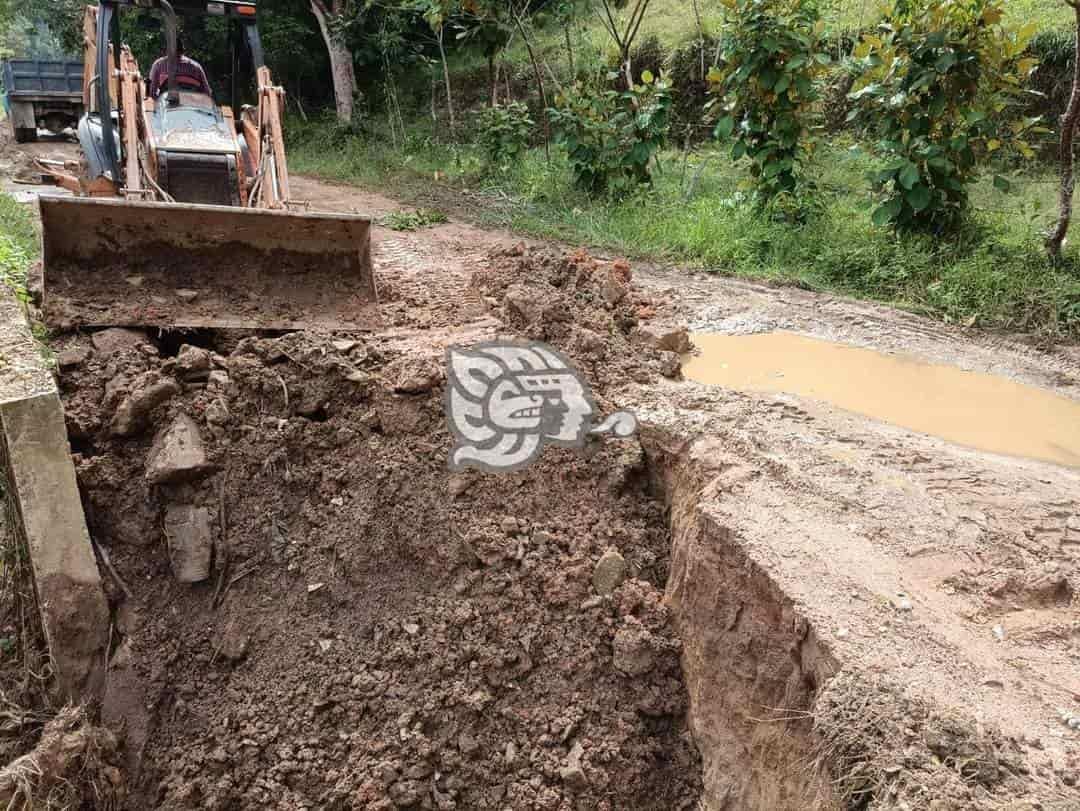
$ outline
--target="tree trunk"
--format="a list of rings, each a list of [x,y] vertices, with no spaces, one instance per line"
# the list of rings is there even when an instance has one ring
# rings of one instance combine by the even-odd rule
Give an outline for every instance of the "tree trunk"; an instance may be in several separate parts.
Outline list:
[[[324,0],[311,0],[311,9],[316,18],[325,43],[330,61],[337,116],[341,123],[348,124],[352,122],[354,97],[356,90],[356,81],[351,51],[341,40],[333,35],[330,29],[329,21],[341,13],[343,7],[342,0],[333,0],[332,6],[327,6]]]
[[[546,159],[550,162],[550,120],[547,113],[548,103],[542,73],[530,40],[520,16],[515,14],[515,21],[524,43],[532,65],[541,100],[544,129],[544,142]]]
[[[1061,131],[1059,149],[1059,157],[1061,164],[1061,171],[1059,199],[1059,216],[1057,224],[1048,236],[1046,244],[1047,252],[1052,259],[1060,258],[1062,246],[1071,220],[1075,182],[1074,171],[1073,140],[1080,112],[1080,3],[1070,3],[1076,15],[1076,34],[1074,49],[1074,74],[1069,102],[1061,121]]]
[[[576,79],[576,74],[574,62],[574,55],[571,37],[571,24],[568,20],[563,27],[565,42],[567,53],[571,85]]]
[[[433,123],[434,131],[438,132],[438,119],[436,99],[438,88],[438,80],[433,70],[431,76],[430,109],[430,113]]]
[[[488,69],[490,105],[492,107],[497,106],[497,73],[495,65],[495,54],[493,53],[488,55]]]
[[[443,76],[447,98],[447,107],[448,111],[451,137],[455,137],[456,131],[456,123],[450,78],[444,44],[444,36],[445,26],[438,28],[437,37],[438,46],[442,63]]]
[[[705,73],[705,33],[700,11],[698,0],[693,0],[693,9],[697,26],[699,39],[699,49],[700,65],[701,81],[704,81]]]

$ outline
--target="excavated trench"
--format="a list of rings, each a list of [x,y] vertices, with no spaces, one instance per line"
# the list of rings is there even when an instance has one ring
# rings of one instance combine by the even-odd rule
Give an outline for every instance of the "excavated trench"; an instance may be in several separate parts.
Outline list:
[[[910,695],[887,675],[834,654],[777,579],[768,548],[741,517],[774,505],[741,503],[750,482],[779,474],[780,464],[654,410],[663,377],[677,377],[687,336],[641,325],[651,303],[629,283],[629,266],[578,254],[555,256],[516,248],[493,256],[462,292],[470,308],[443,304],[449,323],[432,324],[427,310],[400,288],[385,301],[401,324],[374,335],[98,330],[55,336],[58,376],[79,487],[111,608],[105,692],[95,726],[64,716],[40,740],[82,758],[55,771],[64,785],[82,785],[86,807],[262,809],[798,809],[948,807],[997,809],[1031,793],[1031,772],[1002,734]],[[445,421],[445,349],[498,336],[547,341],[590,381],[598,419],[636,402],[659,418],[628,439],[594,439],[582,452],[548,448],[533,466],[510,474],[451,473],[446,462],[454,441]]]
[[[157,334],[107,329],[57,339],[62,397],[88,524],[101,553],[113,621],[102,722],[122,732],[127,808],[648,809],[835,807],[836,799],[814,763],[810,714],[818,688],[836,667],[789,601],[698,504],[718,472],[678,437],[647,427],[638,438],[592,442],[584,453],[548,449],[536,465],[513,474],[450,473],[445,462],[452,443],[443,413],[442,347],[429,339],[238,333]],[[606,394],[615,380],[670,373],[670,354],[633,338],[632,299],[611,305],[607,267],[579,255],[539,263],[569,313],[540,331],[525,326],[519,264],[481,279],[479,293],[504,303],[507,326],[518,336],[545,339],[564,350],[588,376],[602,412],[615,410]]]

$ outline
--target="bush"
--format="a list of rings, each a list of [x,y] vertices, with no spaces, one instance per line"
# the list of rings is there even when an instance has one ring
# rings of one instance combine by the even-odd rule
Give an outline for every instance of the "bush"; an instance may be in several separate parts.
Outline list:
[[[866,34],[855,52],[863,71],[852,97],[858,105],[852,116],[860,116],[879,136],[878,148],[887,161],[871,178],[881,202],[873,214],[874,224],[937,231],[955,228],[968,204],[968,188],[982,159],[1007,148],[1029,158],[1034,154],[1023,136],[1038,129],[1038,119],[1020,117],[1008,122],[1008,110],[1016,107],[1022,94],[1021,81],[1033,71],[1037,60],[1023,56],[1035,24],[1018,29],[1004,27],[1002,0],[912,0],[891,7],[876,34]],[[999,177],[998,186],[1007,190],[1008,182]]]
[[[590,194],[623,197],[637,187],[651,182],[651,169],[656,156],[665,145],[670,124],[671,92],[665,77],[656,78],[647,70],[642,73],[642,82],[623,92],[577,83],[572,90],[556,97],[556,106],[548,111],[555,131],[556,139],[566,150],[576,184]]]
[[[535,125],[526,105],[520,102],[511,102],[505,105],[497,105],[482,109],[477,115],[478,140],[491,164],[504,173],[528,148],[529,136]]]
[[[1044,115],[1049,120],[1054,120],[1064,112],[1070,96],[1074,71],[1073,62],[1075,43],[1075,32],[1055,30],[1042,30],[1034,36],[1028,46],[1029,54],[1040,61],[1032,74],[1030,84],[1037,93],[1030,95],[1025,103],[1025,113],[1031,115]],[[1052,145],[1056,148],[1056,138]]]
[[[720,42],[720,61],[707,75],[714,98],[709,104],[709,114],[716,117],[715,138],[733,138],[732,158],[748,157],[759,194],[767,201],[782,192],[793,193],[799,184],[799,163],[812,145],[808,122],[818,95],[813,81],[830,59],[818,46],[823,27],[814,4],[805,0],[727,0],[726,32]]]

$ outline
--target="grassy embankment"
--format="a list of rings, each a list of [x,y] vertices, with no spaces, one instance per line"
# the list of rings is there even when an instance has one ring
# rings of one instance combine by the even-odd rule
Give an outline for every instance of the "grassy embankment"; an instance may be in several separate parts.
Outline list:
[[[1041,164],[1014,175],[1011,193],[995,191],[989,175],[975,185],[971,220],[959,235],[948,238],[897,236],[870,224],[871,199],[865,174],[877,164],[869,146],[842,135],[823,142],[807,170],[817,187],[813,212],[801,223],[777,222],[757,214],[738,191],[746,169],[729,161],[726,150],[703,145],[688,157],[675,150],[664,153],[653,190],[620,204],[592,199],[573,188],[563,155],[553,146],[551,162],[538,147],[505,173],[486,167],[479,149],[468,143],[449,144],[435,136],[430,120],[420,111],[408,122],[406,143],[395,148],[381,121],[369,122],[365,135],[344,134],[327,122],[290,127],[291,168],[296,171],[379,189],[410,203],[446,207],[482,223],[506,226],[525,234],[594,246],[638,258],[685,263],[719,273],[791,284],[883,301],[957,323],[1034,332],[1051,339],[1080,339],[1080,253],[1068,245],[1064,265],[1054,268],[1042,257],[1041,234],[1053,219],[1056,191],[1054,168]],[[690,1],[656,0],[649,30],[668,46],[696,35]],[[1045,0],[1010,3],[1010,12],[1058,24],[1069,20]],[[834,16],[833,26],[850,25],[860,3],[834,3],[847,17]],[[554,63],[561,38],[548,31],[540,38]],[[585,49],[598,33],[591,27],[580,37]]]
[[[26,208],[15,201],[10,195],[0,192],[0,281],[10,287],[20,296],[26,296],[26,282],[28,269],[38,252],[38,241],[31,214]]]

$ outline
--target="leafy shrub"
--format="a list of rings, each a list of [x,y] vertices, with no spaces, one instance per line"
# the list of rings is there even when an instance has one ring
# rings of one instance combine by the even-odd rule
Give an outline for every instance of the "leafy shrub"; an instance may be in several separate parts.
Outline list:
[[[709,114],[716,117],[714,137],[733,139],[732,156],[735,160],[748,156],[759,193],[766,200],[782,192],[794,192],[799,184],[799,162],[812,147],[808,124],[813,104],[818,100],[814,79],[830,59],[819,46],[824,26],[813,3],[808,0],[723,0],[726,10],[726,28],[719,47],[720,60],[706,75],[713,98],[709,104]]]
[[[954,228],[968,205],[968,184],[973,181],[980,159],[1009,147],[1030,158],[1033,153],[1023,136],[1037,129],[1038,119],[1018,117],[1008,122],[1008,110],[1016,106],[1023,92],[1022,81],[1035,68],[1036,59],[1023,56],[1035,24],[1019,29],[1003,26],[1003,0],[910,0],[886,9],[886,17],[876,33],[865,35],[855,53],[864,70],[852,97],[858,105],[852,116],[860,116],[879,134],[878,148],[887,161],[871,178],[882,202],[873,214],[874,224],[937,231]],[[997,186],[1007,190],[1008,182],[998,177]]]
[[[639,79],[647,71],[655,76],[660,74],[664,70],[665,62],[667,58],[667,51],[657,36],[654,34],[647,37],[635,46],[631,54],[631,63],[633,72]]]
[[[419,208],[413,211],[403,210],[389,213],[379,220],[379,224],[395,231],[414,231],[448,222],[448,218],[445,213],[436,209]]]
[[[504,172],[524,153],[528,146],[529,136],[535,125],[525,104],[521,102],[510,102],[509,104],[486,107],[477,114],[478,139],[490,163]]]
[[[556,139],[566,150],[576,184],[593,195],[607,194],[614,197],[623,197],[639,185],[650,183],[652,165],[656,156],[665,144],[670,125],[671,87],[663,76],[656,78],[647,70],[642,73],[642,82],[622,92],[578,83],[568,92],[556,97],[556,106],[548,111],[555,130]]]

